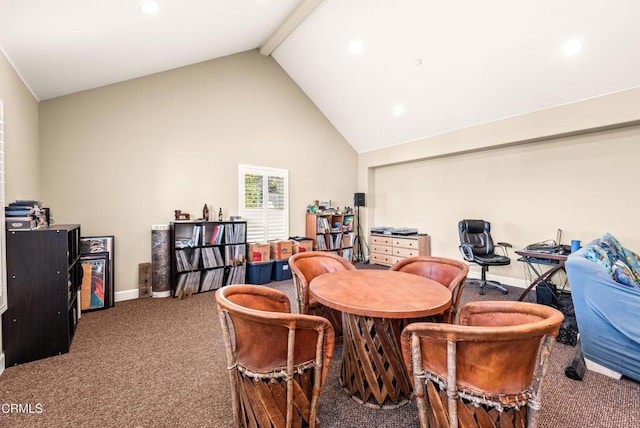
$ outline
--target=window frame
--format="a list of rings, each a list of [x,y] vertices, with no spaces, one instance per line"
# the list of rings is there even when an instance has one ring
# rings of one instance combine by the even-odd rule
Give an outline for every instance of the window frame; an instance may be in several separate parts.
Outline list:
[[[243,219],[247,221],[247,242],[265,242],[276,239],[287,239],[289,234],[289,170],[266,167],[240,164],[238,166],[238,211]],[[268,177],[281,177],[283,180],[283,201],[282,208],[278,209],[270,209],[267,205],[269,200],[268,196],[263,198],[263,204],[262,208],[252,210],[262,210],[262,228],[263,232],[261,237],[255,237],[252,233],[252,223],[254,223],[256,217],[254,212],[249,215],[248,210],[245,205],[245,176],[248,174],[261,175],[267,179],[263,181],[263,195],[268,195]],[[281,234],[271,234],[268,223],[270,215],[269,209],[272,215],[277,210],[282,210],[282,230]]]

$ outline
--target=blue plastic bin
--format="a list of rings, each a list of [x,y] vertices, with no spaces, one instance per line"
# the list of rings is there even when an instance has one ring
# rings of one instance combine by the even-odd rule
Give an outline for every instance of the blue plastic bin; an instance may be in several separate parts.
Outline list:
[[[273,267],[272,279],[275,281],[280,281],[287,280],[292,278],[292,276],[288,262],[288,260],[275,260]]]
[[[260,262],[254,263],[249,262],[247,265],[247,283],[250,284],[261,285],[269,283],[271,280],[273,264],[273,261],[268,261],[264,262]]]

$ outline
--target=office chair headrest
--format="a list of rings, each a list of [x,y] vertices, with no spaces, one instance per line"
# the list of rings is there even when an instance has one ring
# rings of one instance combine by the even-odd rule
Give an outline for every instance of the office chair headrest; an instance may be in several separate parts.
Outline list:
[[[467,220],[463,220],[459,222],[459,231],[465,231],[469,234],[487,233],[490,232],[490,223],[484,220],[476,220],[471,219]]]

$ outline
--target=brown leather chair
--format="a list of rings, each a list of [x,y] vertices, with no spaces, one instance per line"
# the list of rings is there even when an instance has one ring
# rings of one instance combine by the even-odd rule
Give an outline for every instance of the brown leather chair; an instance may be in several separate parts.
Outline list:
[[[546,363],[563,318],[562,313],[550,307],[533,303],[515,302],[480,301],[466,304],[460,312],[460,324],[428,323],[416,323],[408,325],[401,334],[401,345],[405,364],[413,381],[421,427],[436,426],[492,427],[499,426],[521,426],[536,427],[541,404],[542,382],[546,369]]]
[[[347,270],[356,270],[355,266],[342,257],[332,252],[316,251],[304,252],[293,255],[289,260],[289,265],[292,275],[298,306],[298,313],[318,315],[329,319],[334,328],[337,337],[342,337],[342,316],[340,311],[323,306],[310,296],[309,289],[309,285],[315,277],[325,273]]]
[[[318,398],[327,376],[335,342],[333,329],[328,320],[315,316],[290,313],[290,303],[285,293],[269,287],[250,285],[228,285],[216,291],[215,296],[224,338],[231,384],[232,404],[236,427],[275,427],[306,426],[315,427],[318,423],[317,416]]]
[[[457,314],[461,295],[464,288],[469,268],[467,264],[457,260],[442,257],[422,256],[406,257],[392,266],[389,270],[400,271],[422,276],[433,280],[448,288],[452,295],[452,304],[450,308],[442,314],[435,316],[433,320],[447,323],[454,322]]]

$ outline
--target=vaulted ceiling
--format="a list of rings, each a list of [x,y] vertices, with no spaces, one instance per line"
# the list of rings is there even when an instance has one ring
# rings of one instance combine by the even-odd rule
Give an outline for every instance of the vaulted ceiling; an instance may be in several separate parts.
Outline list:
[[[37,99],[43,100],[257,48],[273,57],[358,152],[364,152],[640,86],[640,2],[636,0],[483,0],[157,0],[158,10],[149,16],[140,11],[141,0],[0,0],[0,47]],[[566,41],[582,49],[568,55],[563,52]]]

